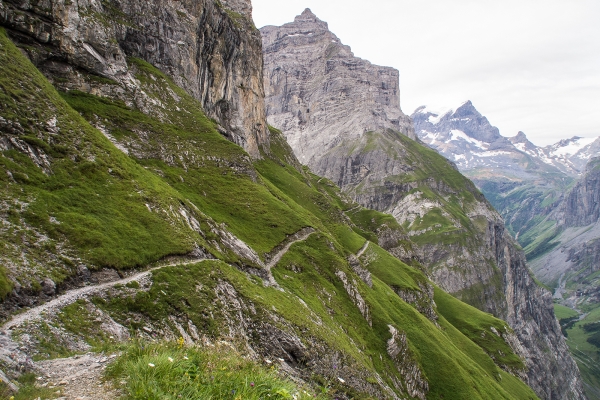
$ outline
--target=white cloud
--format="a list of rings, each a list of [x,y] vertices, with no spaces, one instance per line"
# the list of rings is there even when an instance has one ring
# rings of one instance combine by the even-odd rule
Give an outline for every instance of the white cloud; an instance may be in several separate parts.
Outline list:
[[[392,66],[400,70],[402,110],[409,114],[420,105],[438,106],[442,104],[456,106],[468,98],[506,136],[512,136],[522,129],[535,144],[544,145],[569,136],[600,136],[600,25],[597,21],[600,11],[600,3],[596,0],[505,0],[501,2],[490,0],[456,0],[452,2],[441,0],[372,0],[368,2],[351,0],[303,0],[253,0],[254,18],[257,26],[278,25],[291,21],[308,6],[321,19],[328,22],[331,30],[359,56],[377,64]]]

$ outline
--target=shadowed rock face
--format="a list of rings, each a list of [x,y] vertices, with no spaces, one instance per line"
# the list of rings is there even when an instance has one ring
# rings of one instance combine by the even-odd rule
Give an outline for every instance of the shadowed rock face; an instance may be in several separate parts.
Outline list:
[[[561,223],[568,227],[581,226],[589,225],[597,222],[600,218],[600,158],[593,158],[586,167],[585,175],[566,196],[558,212],[562,214]]]
[[[251,20],[251,4],[249,0],[231,0],[220,3],[208,0],[192,1],[141,1],[137,0],[102,2],[94,0],[66,1],[60,0],[0,1],[0,23],[8,27],[13,40],[26,46],[29,56],[37,67],[60,88],[91,91],[78,72],[82,70],[132,86],[135,78],[128,72],[127,57],[141,58],[159,68],[202,103],[207,114],[219,121],[224,135],[247,150],[254,157],[259,157],[259,146],[269,145],[263,97],[261,40]]]
[[[470,181],[460,175],[453,164],[408,138],[415,139],[411,121],[399,109],[398,71],[376,66],[357,58],[308,8],[291,23],[279,27],[269,26],[261,28],[265,65],[265,91],[269,123],[282,130],[298,158],[316,173],[329,178],[363,206],[392,214],[405,229],[413,242],[415,254],[438,285],[461,299],[508,321],[516,334],[515,351],[524,358],[528,369],[526,379],[533,389],[544,399],[584,398],[578,370],[569,353],[554,314],[550,294],[536,285],[528,270],[523,253],[517,249],[501,218]],[[476,112],[471,103],[467,103],[457,110],[457,118],[465,120],[469,117],[473,129],[483,125],[487,128],[479,139],[510,145],[486,119]]]
[[[349,47],[344,45],[328,28],[328,24],[319,19],[308,8],[293,21],[281,27],[267,26],[261,29],[265,58],[265,85],[269,123],[283,130],[300,161],[319,173],[329,170],[320,156],[339,145],[341,141],[357,139],[366,132],[393,129],[414,138],[414,133],[410,119],[400,110],[399,73],[396,69],[377,66],[354,56]]]

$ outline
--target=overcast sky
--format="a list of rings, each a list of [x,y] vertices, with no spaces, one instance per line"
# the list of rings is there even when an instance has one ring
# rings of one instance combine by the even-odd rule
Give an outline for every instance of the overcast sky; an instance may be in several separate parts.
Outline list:
[[[358,56],[379,65],[391,66],[400,70],[401,104],[404,113],[411,114],[421,104],[434,108],[455,108],[468,99],[505,136],[515,136],[520,129],[537,145],[546,145],[571,136],[600,136],[600,0],[371,0],[367,1],[345,0],[252,0],[254,21],[258,27],[289,23],[308,6],[322,20],[328,22],[331,31]]]

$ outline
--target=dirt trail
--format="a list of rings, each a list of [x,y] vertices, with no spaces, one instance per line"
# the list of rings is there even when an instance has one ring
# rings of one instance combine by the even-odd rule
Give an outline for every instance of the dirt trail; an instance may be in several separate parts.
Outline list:
[[[35,364],[35,368],[39,374],[38,385],[56,390],[58,399],[71,400],[111,400],[118,399],[121,394],[108,382],[103,381],[102,376],[106,367],[117,355],[106,356],[99,354],[89,353],[68,358],[40,361]]]
[[[58,399],[73,400],[106,400],[119,398],[121,394],[109,383],[103,381],[102,376],[105,368],[115,356],[106,356],[102,354],[89,353],[67,358],[40,361],[30,364],[39,376],[38,385],[56,390]],[[0,338],[6,342],[6,350],[12,349],[14,354],[19,353],[25,359],[30,359],[25,353],[21,354],[18,344],[11,340],[10,330],[27,322],[43,318],[45,313],[57,312],[62,308],[80,299],[85,298],[117,285],[124,285],[133,281],[140,281],[148,278],[153,271],[163,268],[181,265],[196,264],[210,259],[201,258],[192,260],[176,261],[154,267],[121,279],[92,286],[88,286],[70,290],[52,300],[14,316],[0,328],[1,334]],[[270,271],[289,250],[292,244],[305,240],[316,230],[312,226],[301,230],[290,236],[274,249],[265,266],[268,272],[271,283],[278,287]]]
[[[361,257],[367,249],[369,245],[370,241],[367,240],[363,246],[358,252],[356,255],[356,257],[357,259]]]
[[[7,331],[24,323],[33,320],[41,318],[43,312],[55,311],[72,303],[82,298],[95,294],[108,288],[113,287],[119,284],[126,284],[132,281],[142,279],[150,275],[151,272],[162,268],[180,265],[187,265],[205,261],[208,259],[196,259],[194,260],[174,262],[168,264],[157,266],[147,270],[122,279],[92,286],[87,286],[80,288],[70,290],[54,299],[26,311],[20,314],[14,315],[13,318],[0,327],[0,331]]]
[[[266,268],[270,271],[281,259],[289,250],[292,245],[298,242],[306,240],[311,234],[315,232],[315,229],[311,227],[305,228],[293,235],[287,240],[292,239],[292,240],[287,242],[277,253],[273,255],[268,263],[266,263]]]
[[[8,331],[26,322],[33,320],[40,319],[43,313],[47,312],[56,311],[80,299],[88,297],[104,290],[120,284],[123,285],[133,281],[143,279],[149,276],[151,272],[161,268],[198,263],[208,260],[204,258],[183,261],[175,261],[170,263],[157,266],[122,279],[91,286],[87,286],[71,290],[45,303],[30,309],[20,314],[14,315],[13,318],[0,327],[0,331]],[[294,243],[305,240],[310,235],[315,232],[315,228],[309,227],[301,230],[292,235],[275,249],[276,252],[265,265],[270,274],[271,268],[277,264]],[[271,275],[270,282],[276,284]]]

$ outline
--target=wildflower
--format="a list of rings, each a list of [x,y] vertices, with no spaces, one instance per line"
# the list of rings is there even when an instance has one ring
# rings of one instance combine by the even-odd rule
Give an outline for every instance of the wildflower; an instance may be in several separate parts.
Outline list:
[[[188,357],[184,355],[183,358],[185,360],[189,360],[189,358]]]
[[[177,341],[178,344],[180,348],[184,346],[185,342],[185,339],[182,337],[180,337]]]
[[[340,377],[338,377],[338,379],[341,383],[345,383],[345,380]]]
[[[168,357],[168,361],[172,363],[174,362],[174,359],[172,357]]]
[[[250,386],[253,387],[255,386],[254,382],[250,382]]]
[[[152,368],[156,367],[154,366],[156,365],[152,363],[148,363],[148,366]]]

